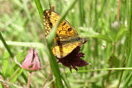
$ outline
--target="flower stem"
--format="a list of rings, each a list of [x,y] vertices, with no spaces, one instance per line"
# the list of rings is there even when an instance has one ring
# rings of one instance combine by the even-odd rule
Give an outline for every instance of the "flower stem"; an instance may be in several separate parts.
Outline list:
[[[29,88],[31,76],[31,72],[30,72],[28,80],[28,83],[27,88]]]

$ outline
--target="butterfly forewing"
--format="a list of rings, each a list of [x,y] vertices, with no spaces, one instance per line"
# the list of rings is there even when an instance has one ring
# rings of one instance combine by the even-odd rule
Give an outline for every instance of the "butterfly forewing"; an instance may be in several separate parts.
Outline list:
[[[45,32],[46,39],[47,37],[47,36],[50,32],[52,27],[56,25],[60,18],[59,14],[58,16],[58,13],[55,12],[50,10],[45,10],[43,14],[44,16],[43,15],[44,20]],[[57,32],[56,30],[57,35],[61,38],[62,37],[71,37],[78,36],[78,34],[74,28],[65,20],[63,20],[57,28]]]

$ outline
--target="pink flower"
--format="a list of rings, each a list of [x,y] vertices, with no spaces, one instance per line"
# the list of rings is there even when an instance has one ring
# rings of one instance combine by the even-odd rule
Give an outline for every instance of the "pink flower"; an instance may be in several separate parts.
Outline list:
[[[37,51],[35,51],[35,49],[30,48],[30,49],[22,64],[22,68],[33,71],[39,70],[40,68],[40,63]]]
[[[81,45],[78,46],[68,55],[66,57],[63,57],[63,58],[57,58],[57,59],[60,59],[58,60],[58,64],[59,62],[62,63],[63,65],[69,67],[71,72],[72,66],[75,70],[78,71],[77,67],[82,67],[90,64],[83,60],[80,57],[84,57],[84,53],[81,53],[81,52],[79,53]],[[76,67],[76,66],[78,66]]]

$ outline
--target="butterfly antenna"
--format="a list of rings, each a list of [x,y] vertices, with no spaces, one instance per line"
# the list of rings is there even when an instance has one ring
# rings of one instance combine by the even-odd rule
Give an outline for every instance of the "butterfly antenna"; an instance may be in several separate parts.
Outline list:
[[[53,5],[50,7],[51,11],[54,11],[54,5]]]
[[[50,0],[48,0],[49,2],[49,6],[51,9],[51,4]]]
[[[52,6],[50,0],[49,1],[49,6],[51,11],[54,11],[54,6],[52,1]]]

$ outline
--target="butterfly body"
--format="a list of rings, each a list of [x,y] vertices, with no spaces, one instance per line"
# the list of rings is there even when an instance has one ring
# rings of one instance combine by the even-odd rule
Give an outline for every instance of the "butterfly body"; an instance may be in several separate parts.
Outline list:
[[[58,58],[62,58],[67,56],[69,54],[80,44],[81,44],[87,40],[85,39],[80,37],[75,29],[76,28],[71,27],[73,26],[71,25],[65,20],[63,20],[59,25],[57,28],[56,33],[56,37],[54,39],[54,44],[52,50],[53,54]],[[43,12],[43,17],[45,29],[45,37],[47,38],[52,28],[52,27],[56,25],[60,18],[59,14],[51,10],[48,10],[48,9]]]

